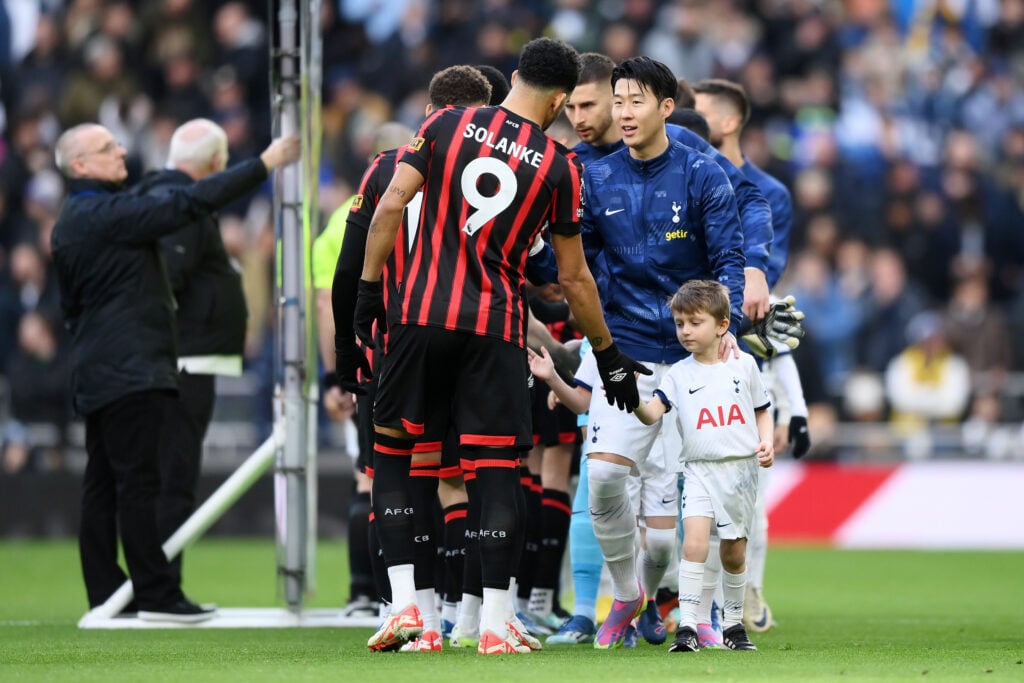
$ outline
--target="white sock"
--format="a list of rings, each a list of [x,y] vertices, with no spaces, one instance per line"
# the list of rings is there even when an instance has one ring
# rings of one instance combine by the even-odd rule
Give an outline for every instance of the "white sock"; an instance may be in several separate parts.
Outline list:
[[[722,567],[719,552],[720,543],[718,535],[714,534],[710,537],[708,558],[704,566],[704,575],[702,581],[701,601],[698,611],[698,624],[711,624],[711,615],[712,605],[716,598],[717,593],[721,590],[721,577]]]
[[[416,590],[416,602],[421,612],[423,623],[423,630],[440,632],[440,618],[436,607],[435,598],[435,593],[433,588]]]
[[[742,621],[746,582],[746,571],[736,574],[732,574],[722,569],[724,599],[722,625],[724,631]]]
[[[639,597],[640,591],[636,574],[634,547],[636,532],[635,514],[626,492],[626,481],[631,468],[627,466],[604,461],[591,459],[588,463],[589,505],[595,535],[601,547],[612,579],[615,599],[624,601],[635,600]]]
[[[404,564],[388,567],[387,569],[392,592],[392,613],[400,612],[409,606],[417,603],[414,576],[414,564]]]
[[[457,613],[458,603],[455,603],[446,601],[442,603],[441,615],[442,620],[451,623],[455,623],[457,618]]]
[[[506,620],[511,620],[519,611],[524,611],[520,606],[520,600],[518,596],[518,588],[517,579],[515,576],[511,576],[507,596],[507,609]]]
[[[748,578],[748,583],[759,589],[763,588],[763,583],[768,545],[768,521],[765,498],[768,486],[769,476],[769,469],[764,469],[758,473],[758,489],[753,518],[747,541],[746,552],[746,567]]]
[[[675,529],[656,529],[647,527],[645,537],[646,547],[643,551],[640,558],[640,572],[643,589],[648,600],[654,599],[671,560],[677,538]]]
[[[472,637],[478,635],[480,630],[480,618],[481,614],[482,598],[465,592],[462,600],[459,604],[459,608],[456,623],[459,630],[463,635]]]
[[[695,630],[698,622],[697,612],[701,597],[701,590],[705,563],[693,562],[681,559],[679,563],[679,602],[680,614],[679,627],[689,627]]]
[[[504,589],[485,588],[483,590],[483,601],[480,622],[480,634],[490,631],[501,638],[507,638],[508,634],[507,625],[508,601],[508,591]]]

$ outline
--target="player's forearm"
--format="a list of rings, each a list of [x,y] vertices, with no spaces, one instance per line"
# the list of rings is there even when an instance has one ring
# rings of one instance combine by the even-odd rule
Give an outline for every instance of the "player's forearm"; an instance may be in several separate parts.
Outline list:
[[[585,413],[589,410],[589,393],[577,387],[569,385],[558,373],[554,373],[552,377],[545,380],[550,389],[552,390],[563,405],[577,415]]]
[[[383,268],[388,256],[393,249],[402,218],[405,204],[399,200],[386,197],[379,205],[371,221],[368,234],[361,278],[366,281],[376,281],[380,279]]]
[[[579,328],[589,340],[595,351],[607,348],[613,342],[604,317],[596,285],[588,269],[585,274],[571,277],[563,277],[561,284],[562,288]]]

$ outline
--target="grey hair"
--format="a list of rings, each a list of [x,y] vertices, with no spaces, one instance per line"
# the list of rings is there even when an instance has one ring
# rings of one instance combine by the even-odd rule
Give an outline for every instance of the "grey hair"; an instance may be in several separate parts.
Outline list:
[[[74,177],[71,167],[72,161],[83,153],[79,139],[81,132],[99,126],[99,124],[91,123],[83,123],[70,128],[60,135],[55,145],[54,156],[56,168],[68,178]]]
[[[225,132],[219,125],[208,119],[199,118],[188,121],[177,128],[173,134],[169,145],[168,165],[173,166],[181,164],[206,166],[218,152],[222,155],[222,164],[227,162],[227,137]]]

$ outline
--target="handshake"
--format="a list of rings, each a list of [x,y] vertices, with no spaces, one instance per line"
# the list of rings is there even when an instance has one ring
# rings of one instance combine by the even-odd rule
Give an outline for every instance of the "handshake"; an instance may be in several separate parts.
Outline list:
[[[804,314],[795,308],[796,298],[791,295],[770,304],[769,313],[762,319],[751,324],[740,336],[754,354],[762,358],[769,359],[786,349],[792,350],[797,348],[804,333],[802,325]]]

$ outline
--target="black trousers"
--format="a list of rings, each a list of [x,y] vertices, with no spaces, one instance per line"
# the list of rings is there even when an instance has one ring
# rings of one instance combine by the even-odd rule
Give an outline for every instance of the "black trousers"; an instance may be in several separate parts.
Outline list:
[[[215,375],[192,374],[182,371],[178,377],[179,396],[168,408],[165,430],[160,450],[160,492],[157,508],[157,521],[161,542],[166,540],[189,518],[196,506],[196,492],[200,471],[204,439],[212,418],[215,396]],[[176,579],[180,585],[182,557],[180,554],[170,563]]]
[[[118,530],[139,610],[158,609],[184,598],[161,548],[163,538],[158,533],[156,505],[159,491],[159,474],[158,455],[168,406],[176,400],[170,391],[143,391],[125,396],[86,416],[86,445],[88,460],[83,481],[79,543],[81,562],[90,608],[105,602],[127,578],[118,563]]]

